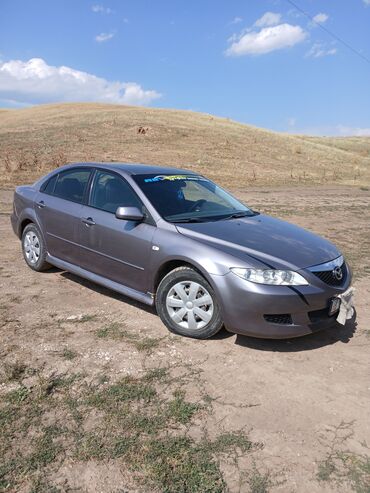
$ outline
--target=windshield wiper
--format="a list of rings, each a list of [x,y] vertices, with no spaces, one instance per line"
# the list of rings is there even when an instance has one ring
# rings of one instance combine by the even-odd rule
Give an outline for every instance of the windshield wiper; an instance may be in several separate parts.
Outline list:
[[[188,218],[169,220],[168,218],[167,220],[172,223],[195,223],[204,222],[205,220],[200,218],[196,218],[196,217],[194,218]]]
[[[221,217],[220,219],[224,219],[226,220],[236,218],[246,217],[246,216],[250,217],[254,215],[255,214],[251,214],[247,211],[240,211],[229,215]]]
[[[237,212],[227,215],[214,216],[200,217],[189,217],[181,219],[174,219],[164,218],[168,221],[174,223],[192,223],[211,222],[215,221],[226,220],[236,218],[247,217],[245,216],[251,217],[259,213],[253,211],[237,211]]]

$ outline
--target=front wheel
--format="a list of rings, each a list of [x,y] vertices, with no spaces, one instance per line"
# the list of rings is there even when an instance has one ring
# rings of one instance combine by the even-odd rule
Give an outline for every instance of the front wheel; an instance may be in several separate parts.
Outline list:
[[[52,266],[45,261],[46,255],[46,251],[43,239],[38,227],[33,223],[26,225],[22,234],[22,249],[24,258],[26,262],[29,267],[36,271],[43,271],[48,269]]]
[[[203,276],[192,268],[184,266],[175,269],[165,276],[160,283],[157,290],[156,299],[156,309],[162,321],[170,331],[185,336],[200,339],[206,339],[216,334],[223,327],[223,322],[221,318],[220,309],[213,289]]]

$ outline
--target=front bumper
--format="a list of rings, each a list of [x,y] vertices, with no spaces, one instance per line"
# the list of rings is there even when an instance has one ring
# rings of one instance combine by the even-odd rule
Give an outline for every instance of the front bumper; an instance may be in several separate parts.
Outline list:
[[[338,288],[327,285],[315,276],[305,271],[304,275],[311,284],[297,287],[261,285],[243,280],[231,272],[223,276],[212,275],[212,281],[221,309],[225,327],[231,332],[257,337],[280,339],[304,336],[336,325],[336,314],[329,317],[329,305],[331,298],[343,293],[350,287],[352,275],[347,266],[348,270],[344,284]]]

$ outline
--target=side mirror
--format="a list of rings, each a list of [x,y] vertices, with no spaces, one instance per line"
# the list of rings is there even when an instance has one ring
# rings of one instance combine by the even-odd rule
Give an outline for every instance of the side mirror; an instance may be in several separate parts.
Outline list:
[[[123,207],[121,206],[117,208],[115,215],[117,219],[136,221],[142,221],[144,218],[144,214],[136,207]]]

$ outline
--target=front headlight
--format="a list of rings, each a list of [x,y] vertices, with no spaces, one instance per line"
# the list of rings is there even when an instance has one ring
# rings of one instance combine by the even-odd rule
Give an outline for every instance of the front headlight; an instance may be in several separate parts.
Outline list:
[[[292,271],[279,270],[269,269],[266,270],[250,268],[231,268],[230,270],[235,274],[240,277],[248,281],[260,284],[275,285],[295,286],[304,285],[308,285],[307,280],[303,276],[296,272]]]

